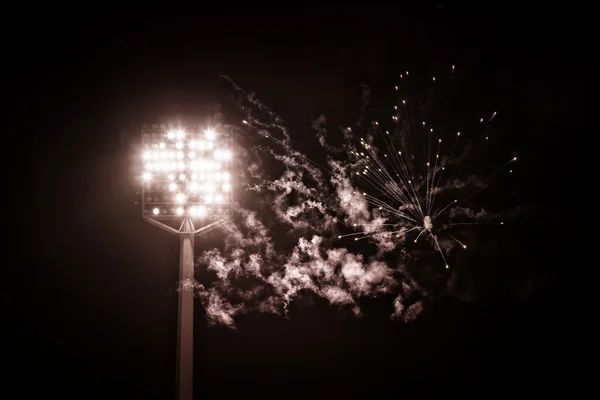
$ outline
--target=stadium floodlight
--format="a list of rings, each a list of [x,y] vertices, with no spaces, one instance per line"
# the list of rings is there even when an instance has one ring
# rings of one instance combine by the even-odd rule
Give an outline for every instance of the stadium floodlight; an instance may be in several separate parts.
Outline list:
[[[142,126],[142,208],[143,218],[150,223],[180,237],[179,279],[180,283],[178,313],[177,384],[179,400],[191,400],[193,392],[193,326],[194,236],[226,220],[231,213],[231,167],[232,157],[231,140],[228,134],[219,129],[210,127],[206,128],[190,126],[171,129],[164,125],[155,124]],[[170,225],[177,222],[179,230]]]

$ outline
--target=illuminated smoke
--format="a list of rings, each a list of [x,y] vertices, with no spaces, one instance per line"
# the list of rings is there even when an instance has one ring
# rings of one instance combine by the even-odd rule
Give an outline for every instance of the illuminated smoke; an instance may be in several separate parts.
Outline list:
[[[197,266],[206,270],[215,279],[205,286],[196,282],[195,287],[211,323],[235,327],[235,316],[255,312],[288,316],[289,306],[304,291],[308,290],[327,300],[334,307],[347,308],[357,316],[361,316],[361,298],[390,296],[391,318],[406,321],[414,320],[424,308],[427,294],[410,275],[406,267],[419,240],[427,241],[431,250],[439,255],[441,268],[450,266],[448,260],[456,249],[466,250],[468,246],[457,227],[470,224],[489,223],[499,225],[506,214],[489,212],[476,203],[466,201],[490,184],[490,177],[479,177],[477,173],[457,174],[460,164],[472,148],[471,141],[460,152],[460,133],[455,135],[444,155],[441,138],[435,137],[429,124],[423,122],[419,132],[429,144],[423,159],[412,153],[414,129],[404,122],[396,105],[391,123],[393,129],[387,131],[376,122],[363,129],[360,135],[350,128],[335,132],[346,140],[341,148],[330,145],[327,140],[330,135],[327,118],[321,115],[314,121],[315,141],[328,153],[327,162],[318,163],[295,149],[283,119],[261,102],[255,94],[246,92],[226,76],[240,100],[245,121],[236,128],[246,150],[240,149],[238,160],[239,180],[247,190],[250,205],[235,205],[232,219],[219,228],[224,242],[198,256]],[[359,124],[363,125],[371,93],[365,86]],[[282,166],[281,173],[271,177],[272,169],[263,168],[266,159]],[[374,247],[374,251],[367,252],[363,248],[355,248],[359,240]],[[488,126],[496,116],[495,111],[483,125]],[[448,195],[464,197],[449,200]],[[515,160],[511,159],[498,172]]]

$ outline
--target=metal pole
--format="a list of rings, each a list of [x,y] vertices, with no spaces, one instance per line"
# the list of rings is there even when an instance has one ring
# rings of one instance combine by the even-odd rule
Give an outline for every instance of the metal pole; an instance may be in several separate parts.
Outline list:
[[[179,290],[178,320],[177,377],[178,400],[192,400],[193,392],[193,311],[194,289],[192,284],[194,281],[194,228],[191,218],[185,218],[179,231],[180,233]]]

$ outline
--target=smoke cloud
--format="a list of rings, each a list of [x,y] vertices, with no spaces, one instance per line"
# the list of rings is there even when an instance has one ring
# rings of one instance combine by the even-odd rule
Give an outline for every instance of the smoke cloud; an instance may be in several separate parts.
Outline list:
[[[289,317],[289,306],[304,291],[310,291],[328,301],[332,307],[350,310],[357,317],[362,316],[361,300],[385,295],[390,298],[390,318],[402,321],[413,321],[423,311],[428,294],[411,276],[407,267],[412,257],[407,250],[407,238],[410,232],[421,233],[434,251],[447,256],[460,242],[429,229],[422,219],[413,223],[408,219],[411,203],[393,207],[391,215],[384,200],[377,202],[364,193],[354,176],[369,167],[378,154],[372,143],[374,137],[367,135],[366,142],[358,142],[350,128],[340,129],[346,143],[341,147],[328,144],[328,119],[322,115],[313,122],[314,140],[324,153],[325,162],[317,162],[294,149],[290,135],[282,119],[259,100],[256,94],[247,92],[226,76],[233,89],[244,116],[244,123],[232,128],[240,145],[236,152],[236,181],[245,190],[233,208],[233,216],[217,228],[222,241],[198,256],[197,268],[206,269],[210,277],[208,281],[190,283],[203,303],[209,322],[235,328],[236,316],[249,313],[267,313]],[[485,220],[493,215],[482,209],[477,211],[465,206],[450,208],[446,215],[447,225],[433,223],[441,232],[454,218]],[[483,182],[474,176],[464,180],[447,180],[428,192],[430,196],[438,196],[446,189],[456,190],[468,186],[480,188]],[[364,125],[364,112],[370,100],[370,89],[365,86],[359,123]],[[385,186],[389,192],[402,198],[402,192],[391,179]],[[373,158],[353,157],[366,151],[360,147],[361,143]]]

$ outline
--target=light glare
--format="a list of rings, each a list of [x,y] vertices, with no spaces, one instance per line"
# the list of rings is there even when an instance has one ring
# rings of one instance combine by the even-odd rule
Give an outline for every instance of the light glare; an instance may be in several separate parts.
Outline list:
[[[205,133],[206,138],[209,140],[214,140],[216,137],[216,132],[211,128],[209,128],[204,131]]]
[[[229,163],[233,156],[232,152],[220,142],[221,134],[215,128],[209,128],[203,131],[186,133],[181,129],[166,131],[159,135],[153,133],[140,153],[143,167],[141,178],[145,182],[152,181],[152,185],[144,184],[142,190],[145,201],[151,203],[165,202],[165,206],[147,208],[143,213],[157,216],[180,215],[192,215],[199,216],[212,213],[212,208],[206,204],[223,204],[229,202],[229,193],[232,189],[230,182]],[[220,208],[216,213],[221,214]]]
[[[203,216],[206,214],[206,210],[205,207],[199,206],[195,207],[190,208],[190,215],[197,216]]]

